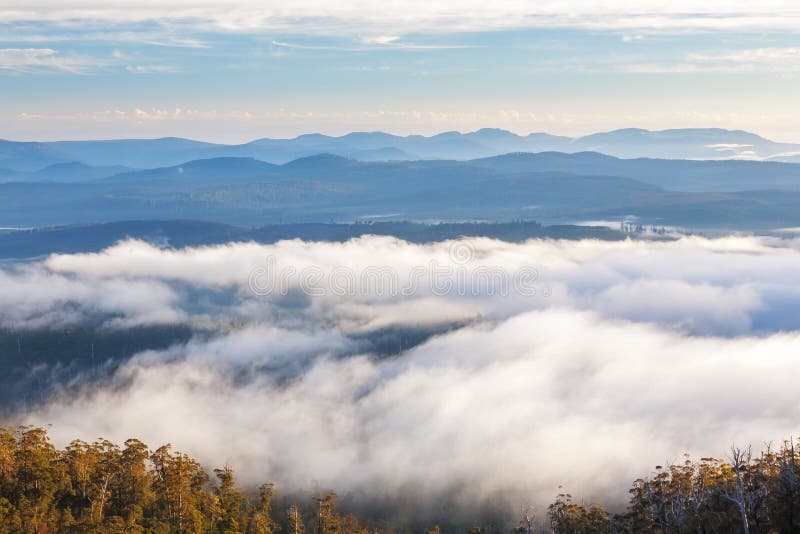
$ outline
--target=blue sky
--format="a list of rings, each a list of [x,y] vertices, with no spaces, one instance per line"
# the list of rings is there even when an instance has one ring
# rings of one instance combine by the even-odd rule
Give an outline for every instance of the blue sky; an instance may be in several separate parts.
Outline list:
[[[631,126],[655,129],[677,127],[716,127],[746,129],[780,140],[800,142],[800,7],[795,0],[712,0],[699,7],[683,0],[519,2],[388,2],[299,0],[292,4],[245,0],[233,3],[195,0],[168,2],[116,0],[30,0],[24,8],[0,0],[0,137],[18,139],[152,137],[172,135],[231,142],[263,137],[285,137],[313,131],[335,134],[356,130],[383,130],[398,133],[421,133],[499,127],[522,133],[538,131],[574,135]]]

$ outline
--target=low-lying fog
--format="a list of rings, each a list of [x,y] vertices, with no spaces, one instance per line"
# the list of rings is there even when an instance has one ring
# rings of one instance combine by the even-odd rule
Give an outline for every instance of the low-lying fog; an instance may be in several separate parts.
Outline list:
[[[546,507],[562,486],[580,496],[621,503],[628,483],[658,464],[680,460],[682,452],[720,456],[732,443],[754,445],[798,435],[800,356],[800,241],[734,236],[715,239],[687,237],[671,241],[530,241],[519,245],[482,238],[421,245],[378,236],[341,243],[281,242],[275,245],[244,244],[175,250],[129,240],[97,254],[55,255],[41,262],[4,267],[0,274],[0,326],[7,329],[58,328],[110,316],[103,328],[127,328],[133,325],[187,323],[216,332],[164,350],[139,353],[121,365],[111,378],[62,393],[13,417],[13,422],[48,424],[57,443],[102,436],[120,442],[134,436],[154,445],[169,442],[213,467],[228,461],[246,484],[274,480],[283,491],[308,490],[315,482],[365,502],[387,498],[468,505],[490,501],[516,509],[525,504]],[[391,330],[439,332],[392,351],[369,339]]]

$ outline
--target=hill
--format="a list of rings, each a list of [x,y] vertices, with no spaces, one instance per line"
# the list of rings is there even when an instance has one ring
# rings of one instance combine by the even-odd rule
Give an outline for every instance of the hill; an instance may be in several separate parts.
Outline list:
[[[800,189],[800,165],[771,161],[767,162],[740,160],[677,160],[642,158],[632,159],[622,159],[595,152],[583,152],[571,154],[555,152],[544,152],[535,154],[525,153],[509,154],[471,161],[477,165],[482,165],[501,172],[556,171],[580,174],[598,174],[631,178],[671,190],[693,192],[712,191],[717,192],[772,189]]]
[[[0,227],[32,227],[138,219],[194,219],[249,226],[280,223],[410,219],[424,221],[536,219],[548,224],[572,223],[588,220],[620,220],[633,215],[646,224],[721,229],[765,229],[800,225],[800,166],[774,162],[641,160],[623,160],[595,153],[547,153],[539,154],[515,154],[465,162],[451,161],[364,162],[329,154],[306,157],[278,166],[250,158],[216,158],[191,161],[163,168],[126,172],[97,180],[72,183],[12,182],[0,184]]]
[[[537,152],[554,151],[571,153],[590,151],[626,158],[725,159],[737,158],[758,159],[790,157],[800,151],[800,145],[775,142],[748,132],[717,129],[683,129],[656,131],[631,128],[573,138],[540,133],[520,135],[500,129],[486,128],[472,132],[445,132],[430,136],[415,135],[401,136],[380,132],[355,132],[340,136],[306,134],[290,139],[264,138],[241,144],[218,144],[178,138],[38,142],[0,141],[0,168],[15,171],[35,171],[57,163],[78,162],[94,167],[123,166],[135,168],[150,168],[174,166],[191,160],[227,157],[252,158],[276,164],[282,164],[303,157],[326,153],[363,161],[407,161],[419,159],[445,159],[466,160],[494,156],[511,152]]]

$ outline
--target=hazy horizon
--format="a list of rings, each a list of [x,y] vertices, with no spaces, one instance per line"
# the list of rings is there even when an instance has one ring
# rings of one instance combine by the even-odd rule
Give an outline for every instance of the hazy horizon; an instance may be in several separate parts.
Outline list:
[[[644,128],[636,126],[627,126],[607,130],[587,131],[573,135],[554,131],[535,131],[515,130],[493,126],[482,126],[474,129],[449,129],[426,132],[413,130],[405,131],[387,129],[379,130],[304,131],[300,133],[283,137],[275,137],[266,135],[238,138],[228,141],[211,137],[201,137],[189,135],[155,135],[147,137],[70,137],[13,138],[0,136],[0,140],[26,143],[68,141],[111,141],[134,140],[154,140],[172,138],[178,138],[193,141],[217,144],[245,144],[263,139],[282,140],[293,140],[299,137],[310,135],[319,135],[336,138],[359,133],[378,134],[383,133],[399,137],[423,136],[428,138],[447,133],[456,133],[462,135],[478,132],[482,130],[502,130],[521,137],[532,135],[547,135],[577,139],[597,134],[605,134],[628,130],[642,130],[653,133],[680,130],[722,130],[730,132],[743,132],[753,134],[772,142],[790,144],[800,144],[800,137],[793,139],[773,138],[760,132],[739,128],[720,128],[715,126],[701,127],[679,127],[659,129]]]

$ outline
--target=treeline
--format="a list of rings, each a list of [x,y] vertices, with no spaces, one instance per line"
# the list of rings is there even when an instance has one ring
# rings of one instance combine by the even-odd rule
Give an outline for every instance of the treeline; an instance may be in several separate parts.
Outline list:
[[[43,428],[25,427],[0,430],[0,534],[103,533],[191,534],[369,534],[398,532],[385,523],[338,512],[336,493],[326,492],[294,502],[278,498],[275,486],[269,483],[246,491],[237,486],[233,470],[227,465],[208,473],[196,460],[165,445],[153,450],[139,440],[129,439],[122,447],[103,439],[90,443],[76,440],[60,450],[53,446]],[[543,524],[526,512],[521,522],[509,517],[512,534],[550,532],[557,534],[621,533],[800,533],[800,454],[790,441],[775,449],[768,447],[756,456],[750,450],[732,449],[727,459],[686,457],[684,463],[657,468],[652,476],[633,481],[626,511],[610,515],[601,505],[576,502],[571,495],[562,492],[548,508]],[[470,534],[493,534],[502,530],[478,526],[453,530]],[[440,534],[439,526],[432,526],[426,534]]]
[[[344,223],[308,223],[276,224],[252,228],[205,221],[177,220],[134,220],[115,222],[43,227],[20,231],[0,232],[0,259],[33,258],[54,253],[73,253],[96,252],[129,238],[151,241],[156,237],[176,248],[254,241],[265,244],[272,244],[282,240],[300,239],[310,241],[342,242],[367,235],[393,236],[414,243],[428,243],[465,237],[487,237],[510,242],[521,242],[534,238],[624,240],[626,233],[605,227],[594,227],[564,224],[545,226],[534,221],[523,220],[490,223],[484,222],[446,222],[430,224],[405,221],[395,221]]]
[[[324,494],[307,503],[287,506],[284,510],[272,509],[276,490],[272,484],[263,485],[256,491],[246,493],[237,487],[233,471],[227,466],[214,470],[211,477],[196,460],[165,445],[153,450],[137,439],[126,440],[123,447],[102,439],[90,444],[77,440],[60,450],[52,445],[44,428],[24,427],[17,429],[0,429],[0,534],[21,533],[42,534],[59,533],[149,533],[268,534],[279,531],[289,534],[317,533],[321,534],[368,533],[373,531],[353,516],[337,513],[335,492]]]
[[[548,509],[548,516],[553,532],[557,534],[608,533],[756,533],[800,533],[800,453],[791,442],[784,442],[777,450],[769,446],[756,456],[748,449],[732,448],[726,459],[706,458],[695,460],[687,455],[683,463],[665,467],[657,466],[652,476],[635,480],[630,490],[630,500],[626,512],[611,515],[597,503],[589,506],[574,501],[572,495],[561,493]]]

